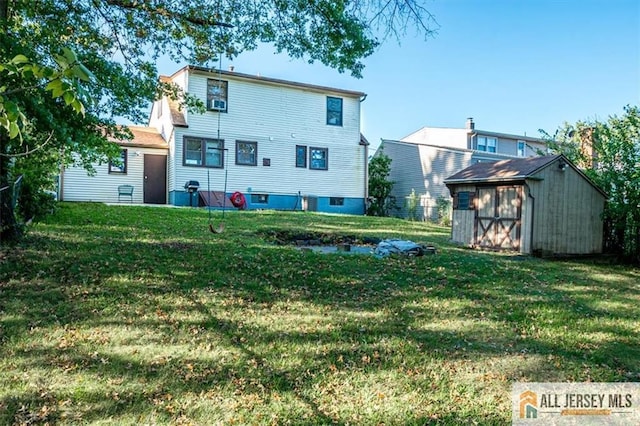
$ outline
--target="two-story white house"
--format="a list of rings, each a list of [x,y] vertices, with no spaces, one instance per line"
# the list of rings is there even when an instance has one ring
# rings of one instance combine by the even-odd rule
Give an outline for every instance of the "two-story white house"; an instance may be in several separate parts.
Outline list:
[[[90,199],[94,201],[117,201],[116,184],[129,183],[140,190],[134,190],[134,202],[150,202],[144,194],[164,192],[167,200],[159,198],[156,202],[182,206],[209,204],[202,193],[215,194],[225,190],[227,195],[238,191],[244,195],[249,209],[257,208],[298,210],[302,209],[337,213],[364,214],[366,197],[368,144],[360,132],[360,103],[367,97],[364,93],[239,73],[191,66],[187,66],[162,79],[177,85],[184,91],[201,99],[207,107],[204,114],[192,113],[178,107],[178,103],[165,97],[152,105],[148,127],[166,142],[166,171],[127,178],[121,173],[109,173],[105,164],[105,172],[96,176],[107,190],[82,196],[82,184],[64,178],[66,199]],[[135,160],[147,157],[139,150],[128,149],[124,155]],[[189,193],[185,186],[188,181],[198,181],[200,193]],[[161,168],[162,163],[148,169]]]
[[[448,188],[444,183],[445,179],[473,164],[514,158],[534,156],[546,151],[546,144],[542,139],[476,129],[473,119],[469,117],[464,128],[452,128],[424,127],[398,140],[383,139],[376,155],[383,153],[392,159],[389,180],[394,182],[392,193],[399,211],[392,213],[408,218],[407,199],[413,190],[418,198],[417,220],[436,220],[438,216],[438,200],[451,200]]]

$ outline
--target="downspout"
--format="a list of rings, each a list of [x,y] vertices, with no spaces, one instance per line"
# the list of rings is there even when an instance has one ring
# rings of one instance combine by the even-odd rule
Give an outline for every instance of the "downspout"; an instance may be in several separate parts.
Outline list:
[[[368,158],[369,144],[367,140],[361,135],[361,139],[359,144],[364,147],[364,168],[363,166],[364,174],[364,188],[363,209],[365,215],[367,211],[368,189]]]
[[[366,213],[366,205],[368,197],[368,180],[369,182],[368,175],[368,145],[364,145],[364,182],[365,180],[364,189],[364,193],[365,211]]]
[[[473,144],[473,139],[478,133],[474,131],[469,133],[468,134],[469,139],[468,142],[468,148],[474,151],[475,151]]]
[[[368,161],[369,143],[364,136],[360,133],[360,139],[359,144],[364,147],[364,186],[363,211],[366,216],[367,211],[367,205],[369,196],[368,195],[368,181],[369,183],[368,174]],[[367,97],[367,94],[364,94],[362,98],[358,101],[361,103],[365,101]]]

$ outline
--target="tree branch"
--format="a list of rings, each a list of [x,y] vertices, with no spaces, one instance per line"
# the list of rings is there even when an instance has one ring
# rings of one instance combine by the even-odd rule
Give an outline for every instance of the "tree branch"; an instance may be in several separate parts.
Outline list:
[[[23,157],[31,154],[41,149],[50,142],[53,137],[55,131],[51,131],[51,132],[45,141],[41,144],[30,150],[29,150],[27,146],[27,151],[20,153],[14,154],[10,154],[0,153],[0,156],[4,157],[13,158]]]
[[[119,7],[125,9],[142,11],[151,14],[157,14],[169,18],[176,17],[192,24],[204,27],[212,26],[216,26],[229,28],[233,28],[233,24],[226,23],[212,19],[204,19],[173,11],[169,11],[168,9],[161,7],[149,9],[145,3],[139,3],[128,0],[106,0],[106,3],[111,6]]]

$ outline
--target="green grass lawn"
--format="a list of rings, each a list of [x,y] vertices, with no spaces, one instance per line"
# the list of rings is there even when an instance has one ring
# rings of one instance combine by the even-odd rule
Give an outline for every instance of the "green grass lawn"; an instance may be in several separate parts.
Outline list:
[[[511,384],[516,381],[544,382],[585,381],[640,381],[640,270],[593,261],[553,261],[468,250],[448,244],[449,228],[391,219],[290,212],[228,212],[224,234],[210,234],[205,210],[63,203],[56,215],[30,227],[22,244],[0,249],[0,424],[368,424],[505,424],[511,422]],[[358,255],[323,255],[276,243],[279,235],[309,233],[334,241],[342,236],[400,238],[437,245],[439,254],[415,258],[380,258]],[[215,212],[214,226],[221,221],[221,212]]]

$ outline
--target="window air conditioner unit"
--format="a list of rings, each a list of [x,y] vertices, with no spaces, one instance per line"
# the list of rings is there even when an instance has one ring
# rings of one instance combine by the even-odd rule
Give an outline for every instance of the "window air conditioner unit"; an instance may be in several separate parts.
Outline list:
[[[222,100],[213,99],[209,99],[208,102],[208,109],[213,110],[226,110],[226,101]]]

